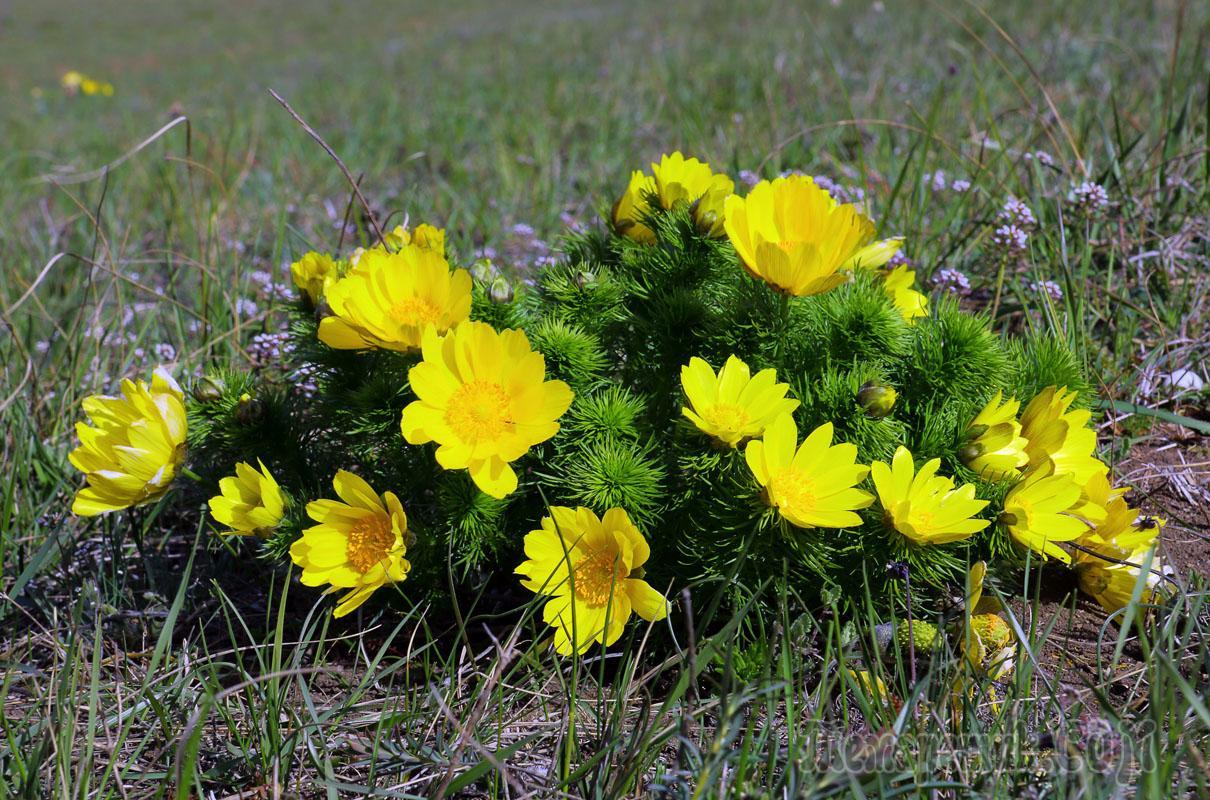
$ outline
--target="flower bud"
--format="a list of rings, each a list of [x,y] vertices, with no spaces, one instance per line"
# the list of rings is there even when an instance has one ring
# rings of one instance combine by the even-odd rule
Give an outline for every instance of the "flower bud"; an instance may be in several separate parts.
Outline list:
[[[195,382],[192,388],[192,395],[193,399],[200,403],[207,403],[214,402],[220,399],[225,389],[225,383],[221,378],[214,376],[207,375]]]
[[[864,384],[857,393],[857,402],[866,412],[869,417],[876,419],[881,419],[890,413],[897,399],[897,393],[895,389],[877,382],[871,381]]]
[[[474,280],[481,283],[486,283],[491,279],[494,269],[490,259],[484,258],[478,258],[471,266],[469,272]]]
[[[913,647],[917,655],[926,654],[941,644],[941,638],[937,626],[922,620],[912,620],[911,625],[905,620],[898,622],[895,633],[896,643],[905,654],[909,651],[909,641]]]
[[[984,453],[984,447],[979,442],[972,442],[959,449],[958,456],[963,463],[969,466]]]
[[[334,312],[331,307],[326,298],[320,298],[315,308],[315,318],[318,322],[328,317],[334,316]]]
[[[591,271],[581,270],[575,276],[574,281],[578,288],[583,289],[591,285],[595,280],[595,276]]]
[[[492,283],[489,292],[489,296],[491,301],[496,304],[506,304],[512,302],[514,295],[514,291],[512,285],[503,277],[497,277]]]
[[[262,402],[245,392],[241,396],[234,410],[234,414],[236,421],[245,426],[249,426],[259,421],[263,417],[264,411],[264,406]]]

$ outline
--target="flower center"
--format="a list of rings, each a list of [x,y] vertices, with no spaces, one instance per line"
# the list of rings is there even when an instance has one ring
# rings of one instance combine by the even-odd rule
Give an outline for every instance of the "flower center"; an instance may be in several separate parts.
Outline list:
[[[395,544],[395,537],[392,531],[387,517],[379,514],[368,514],[352,525],[347,534],[347,547],[346,554],[349,562],[358,572],[367,573],[373,566],[385,560],[388,550]]]
[[[774,476],[771,480],[769,486],[769,493],[775,505],[790,508],[801,511],[809,511],[814,509],[816,505],[816,498],[814,481],[801,473],[790,470],[786,470]]]
[[[493,441],[512,429],[513,424],[510,399],[501,384],[481,380],[477,380],[463,385],[456,390],[449,400],[444,419],[453,431],[465,442],[473,444],[482,441]]]
[[[436,305],[426,298],[418,297],[411,297],[403,300],[391,308],[389,312],[391,318],[402,325],[406,326],[423,327],[429,324],[436,324],[440,321],[441,311]]]
[[[751,419],[747,411],[739,406],[727,404],[716,404],[704,410],[702,416],[709,424],[721,432],[730,433],[742,433]]]
[[[607,603],[611,595],[621,590],[614,585],[626,576],[626,571],[617,552],[613,550],[598,549],[585,555],[574,567],[574,590],[576,597],[591,606],[601,606]]]

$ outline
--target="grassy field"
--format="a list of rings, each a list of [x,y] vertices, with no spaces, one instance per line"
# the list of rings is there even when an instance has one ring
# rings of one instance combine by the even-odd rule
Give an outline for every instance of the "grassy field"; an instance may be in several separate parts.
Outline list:
[[[0,7],[0,264],[0,443],[0,798],[565,796],[756,797],[1077,797],[1210,795],[1206,562],[1210,537],[1210,392],[1203,388],[1210,348],[1210,13],[1199,3],[870,2],[488,3],[214,1],[74,3],[14,0]],[[1186,589],[1144,628],[1106,624],[1064,588],[1041,587],[1032,572],[1011,608],[1023,646],[1016,673],[995,699],[955,712],[960,663],[939,656],[916,670],[901,661],[887,672],[894,703],[858,690],[844,667],[881,630],[872,613],[804,612],[784,594],[733,614],[683,598],[666,632],[584,660],[560,660],[532,640],[524,622],[481,612],[473,597],[449,620],[399,602],[341,624],[287,573],[259,567],[217,541],[200,514],[165,521],[152,512],[82,521],[67,512],[80,478],[67,462],[82,398],[167,361],[184,378],[205,365],[249,362],[254,335],[281,330],[286,320],[272,289],[302,253],[363,240],[366,223],[338,166],[271,95],[272,88],[340,154],[380,218],[440,223],[464,263],[483,253],[517,275],[547,256],[567,228],[597,225],[634,170],[678,148],[744,180],[802,170],[866,197],[884,235],[902,235],[921,284],[990,314],[998,331],[1054,330],[1079,354],[1099,388],[1103,455],[1170,520],[1164,543]],[[997,218],[1009,197],[1022,198],[1037,219],[1023,254],[1007,259]],[[114,83],[114,97],[66,96],[58,78],[72,68]]]

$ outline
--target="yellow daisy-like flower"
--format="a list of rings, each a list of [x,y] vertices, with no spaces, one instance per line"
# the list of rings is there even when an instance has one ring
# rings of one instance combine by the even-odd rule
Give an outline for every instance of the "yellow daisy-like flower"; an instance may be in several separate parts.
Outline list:
[[[402,225],[397,226],[385,235],[383,244],[390,252],[396,252],[408,246],[412,246],[433,251],[444,256],[445,248],[445,231],[427,223],[420,223],[414,230],[410,231]]]
[[[656,193],[655,179],[636,169],[632,174],[626,190],[613,206],[612,217],[614,227],[618,234],[626,236],[643,244],[650,244],[655,242],[654,232],[640,220],[648,208],[647,196]]]
[[[456,269],[451,273],[448,262],[436,250],[407,245],[396,254],[379,248],[366,251],[355,266],[344,277],[328,286],[325,295],[333,314],[319,322],[319,339],[335,349],[366,349],[376,347],[405,352],[419,350],[423,333],[431,327],[442,334],[469,317],[472,300],[472,278],[466,270]]]
[[[230,534],[267,536],[280,524],[285,508],[285,496],[277,482],[262,462],[258,459],[259,471],[248,464],[241,462],[236,464],[236,476],[220,479],[220,494],[209,499],[209,507],[215,520],[231,529]]]
[[[1140,580],[1140,567],[1152,558],[1140,597],[1141,602],[1148,603],[1158,601],[1165,593],[1162,586],[1163,580],[1157,572],[1165,570],[1160,561],[1152,555],[1152,546],[1141,546],[1129,551],[1110,546],[1105,554],[1117,560],[1111,561],[1092,554],[1077,551],[1074,558],[1074,565],[1080,589],[1094,599],[1108,612],[1112,613],[1128,605]]]
[[[713,237],[721,237],[724,233],[724,202],[734,192],[734,182],[727,175],[713,172],[708,164],[691,157],[686,159],[679,151],[661,157],[660,163],[651,165],[653,178],[661,205],[667,210],[682,202],[688,204],[699,229]]]
[[[619,233],[643,243],[652,243],[655,239],[654,233],[639,220],[650,207],[646,197],[654,195],[662,209],[671,210],[678,202],[688,205],[698,228],[712,237],[723,236],[724,201],[734,191],[734,183],[727,175],[713,172],[708,164],[693,158],[686,158],[679,151],[661,157],[660,162],[651,164],[652,175],[648,176],[640,171],[633,172],[627,189],[615,204],[612,214],[615,228]]]
[[[182,390],[166,369],[156,368],[150,385],[125,379],[121,385],[122,396],[92,395],[83,400],[83,409],[92,426],[79,421],[75,427],[81,443],[69,456],[71,464],[85,474],[88,486],[77,491],[72,507],[73,513],[82,516],[93,516],[152,502],[164,494],[174,478],[184,456],[187,422]]]
[[[961,452],[964,462],[983,479],[993,481],[1019,476],[1021,469],[1029,465],[1029,457],[1026,452],[1027,440],[1021,435],[1022,429],[1016,417],[1020,402],[1011,397],[1004,401],[1002,391],[997,392],[968,426],[968,443]]]
[[[339,470],[332,481],[340,501],[324,499],[307,503],[307,514],[318,524],[305,530],[290,550],[292,561],[302,569],[301,582],[308,586],[331,585],[325,594],[348,589],[334,611],[334,617],[342,617],[363,604],[375,590],[383,586],[403,581],[410,570],[410,563],[405,559],[407,544],[407,519],[403,508],[396,496],[388,491],[379,496],[366,481],[351,472]]]
[[[941,459],[931,459],[916,473],[911,452],[901,445],[896,451],[890,465],[877,460],[870,465],[871,475],[883,510],[886,524],[918,545],[944,544],[965,539],[988,526],[991,522],[973,517],[988,505],[988,501],[975,499],[975,485],[968,483],[957,489],[952,478],[936,475]]]
[[[608,646],[616,642],[632,612],[649,622],[661,619],[668,614],[668,602],[643,579],[643,566],[649,558],[650,547],[622,508],[612,508],[600,519],[588,508],[551,507],[551,516],[543,518],[541,529],[526,534],[524,546],[527,559],[516,570],[524,587],[550,598],[543,610],[543,620],[555,628],[554,645],[557,652],[566,655],[583,653],[594,641]]]
[[[898,239],[873,242],[875,229],[872,221],[851,204],[839,204],[809,177],[793,175],[758,183],[744,199],[732,194],[725,202],[725,229],[744,267],[751,275],[768,283],[778,291],[795,296],[815,295],[831,290],[847,280],[847,269],[882,267],[900,247]]]
[[[307,253],[300,259],[291,264],[291,275],[296,286],[309,300],[313,305],[318,304],[324,293],[325,286],[337,277],[337,263],[331,256],[312,251]]]
[[[834,429],[831,422],[818,426],[799,447],[797,428],[791,414],[785,413],[774,419],[767,427],[762,438],[748,443],[745,452],[746,461],[763,490],[768,506],[775,507],[786,520],[799,527],[845,528],[859,526],[863,520],[854,511],[871,506],[873,495],[855,487],[868,475],[869,467],[856,463],[857,447],[849,443],[831,444]]]
[[[1077,485],[1084,486],[1094,475],[1104,475],[1109,468],[1093,455],[1096,448],[1096,434],[1088,425],[1092,413],[1086,410],[1068,410],[1077,396],[1076,392],[1052,386],[1040,392],[1026,407],[1021,416],[1022,435],[1027,439],[1026,451],[1031,469],[1047,461],[1053,462],[1055,474],[1071,473]]]
[[[1129,506],[1124,496],[1126,488],[1111,489],[1107,479],[1099,475],[1084,488],[1091,500],[1104,506],[1107,515],[1092,530],[1075,542],[1093,553],[1078,549],[1074,554],[1073,563],[1081,589],[1094,598],[1109,612],[1117,611],[1129,602],[1139,578],[1139,566],[1145,562],[1165,524],[1163,518],[1141,517],[1138,510]],[[1143,603],[1154,600],[1161,585],[1161,578],[1154,572],[1150,572],[1142,595]],[[1164,566],[1154,558],[1150,568],[1162,571]],[[1124,561],[1131,564],[1116,563]]]
[[[424,333],[422,349],[423,361],[409,370],[409,381],[418,399],[404,408],[401,425],[404,438],[413,445],[437,441],[436,461],[445,469],[467,469],[478,488],[499,499],[516,490],[518,479],[510,464],[536,445],[552,437],[559,429],[558,419],[565,413],[574,398],[571,389],[561,381],[546,381],[544,356],[532,350],[523,330],[496,331],[483,322],[464,322],[442,338],[432,326]]]
[[[86,77],[80,72],[75,70],[71,70],[64,73],[61,78],[61,86],[67,90],[78,90]]]
[[[1070,473],[1054,474],[1053,465],[1047,462],[1030,469],[1006,496],[1001,520],[1014,540],[1019,544],[1040,554],[1053,557],[1065,563],[1071,563],[1070,555],[1054,543],[1078,539],[1089,530],[1088,524],[1072,514],[1081,502],[1081,490]]]
[[[682,413],[702,431],[730,447],[737,447],[742,441],[760,436],[771,421],[779,415],[792,412],[799,407],[799,401],[785,397],[790,386],[776,382],[776,371],[771,368],[760,371],[753,377],[747,364],[732,354],[717,375],[703,359],[694,356],[681,370],[681,382],[690,406],[682,408]]]
[[[891,299],[894,306],[909,322],[928,315],[928,297],[914,289],[915,273],[904,263],[891,271],[885,276],[883,285],[885,291]]]

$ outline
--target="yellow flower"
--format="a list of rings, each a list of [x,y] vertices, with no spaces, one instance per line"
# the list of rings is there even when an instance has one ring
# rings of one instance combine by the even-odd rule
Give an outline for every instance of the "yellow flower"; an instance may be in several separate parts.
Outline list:
[[[1031,469],[1047,461],[1053,462],[1055,474],[1071,473],[1077,485],[1084,486],[1094,475],[1105,475],[1108,467],[1093,455],[1096,448],[1096,433],[1087,426],[1092,414],[1086,410],[1067,411],[1078,394],[1052,386],[1039,393],[1027,406],[1021,416],[1022,435],[1027,439],[1026,451]]]
[[[632,173],[627,189],[614,205],[612,215],[614,227],[618,234],[626,236],[644,244],[654,243],[655,236],[652,230],[640,220],[648,209],[647,196],[656,193],[655,179],[637,170]]]
[[[912,455],[904,446],[896,449],[891,466],[877,460],[870,465],[871,476],[884,512],[886,524],[917,544],[943,544],[968,538],[989,525],[989,520],[973,518],[988,505],[988,501],[975,499],[975,485],[968,483],[956,489],[952,478],[936,475],[941,459],[931,459],[916,473]]]
[[[714,173],[708,164],[691,157],[686,159],[679,151],[661,157],[660,163],[651,165],[657,195],[663,208],[671,209],[680,201],[688,204],[699,229],[713,237],[723,236],[724,231],[724,201],[733,193],[734,184],[731,178],[721,173]]]
[[[543,620],[555,628],[554,647],[562,655],[581,654],[595,641],[607,647],[617,641],[632,611],[645,620],[656,621],[668,614],[668,602],[643,579],[643,567],[650,554],[649,546],[622,508],[611,508],[600,519],[588,508],[551,507],[551,516],[542,518],[542,528],[525,535],[524,547],[527,558],[516,570],[524,587],[550,598],[543,610]]]
[[[910,322],[917,318],[928,315],[928,297],[914,289],[915,273],[904,264],[897,267],[886,275],[883,286],[896,309]]]
[[[331,256],[311,251],[307,253],[299,260],[291,264],[291,274],[295,284],[304,295],[309,299],[312,304],[317,304],[324,294],[325,285],[337,277],[337,264]]]
[[[809,177],[793,175],[758,183],[744,199],[733,195],[725,201],[725,229],[743,265],[752,276],[767,282],[778,291],[795,296],[815,295],[831,290],[848,279],[847,270],[883,266],[898,249],[899,240],[873,241],[875,229],[872,221],[851,204],[839,204]]]
[[[319,339],[335,349],[364,349],[376,347],[405,352],[419,350],[424,332],[431,327],[442,334],[470,316],[472,279],[466,270],[456,269],[451,273],[448,262],[435,250],[409,245],[395,254],[378,248],[367,251],[344,277],[328,285],[325,295],[333,314],[320,321]]]
[[[1052,556],[1065,563],[1071,563],[1070,555],[1054,543],[1077,539],[1088,531],[1088,525],[1072,513],[1081,503],[1081,490],[1070,473],[1054,474],[1052,464],[1045,463],[1030,469],[1006,495],[1002,520],[1012,538],[1021,545],[1043,555]]]
[[[1110,561],[1093,554],[1076,551],[1074,563],[1080,589],[1097,601],[1106,611],[1112,613],[1128,605],[1140,580],[1140,567],[1147,563],[1148,558],[1152,558],[1139,599],[1145,603],[1155,602],[1163,596],[1162,579],[1157,572],[1166,572],[1160,561],[1152,555],[1153,547],[1143,546],[1125,552],[1114,547],[1104,548],[1110,552],[1104,553],[1117,561]]]
[[[65,89],[71,91],[79,89],[85,79],[84,75],[78,71],[74,70],[70,70],[62,75],[61,80],[61,86]]]
[[[694,357],[681,370],[681,383],[691,407],[682,407],[682,413],[702,431],[730,447],[737,447],[741,441],[760,436],[771,421],[782,413],[790,413],[799,407],[799,401],[785,397],[790,386],[776,382],[776,371],[771,368],[763,370],[752,378],[748,365],[732,354],[716,375],[704,359]]]
[[[410,232],[402,225],[397,226],[385,235],[383,243],[386,249],[392,252],[396,252],[410,245],[423,249],[431,250],[444,257],[445,249],[445,231],[423,222]]]
[[[334,617],[342,617],[360,606],[377,588],[405,580],[411,565],[405,558],[407,545],[407,519],[403,508],[396,496],[388,491],[379,496],[366,481],[348,471],[339,470],[332,481],[340,501],[324,499],[307,503],[307,514],[318,524],[305,530],[290,550],[292,561],[302,569],[301,582],[308,586],[331,585],[325,594],[347,589],[334,612]]]
[[[167,371],[158,367],[154,372],[150,386],[141,381],[124,380],[121,385],[122,397],[94,395],[83,400],[83,408],[93,427],[79,421],[75,427],[81,443],[69,456],[70,463],[86,475],[88,486],[77,491],[72,512],[81,516],[93,516],[154,501],[168,489],[184,456],[187,423],[182,390]]]
[[[618,233],[645,244],[655,242],[655,235],[640,219],[651,209],[647,196],[654,196],[660,207],[669,211],[679,202],[687,205],[699,229],[710,236],[717,237],[723,235],[724,200],[734,191],[734,182],[725,174],[713,172],[708,164],[693,158],[685,158],[679,151],[661,157],[660,162],[651,164],[652,176],[636,170],[632,174],[627,189],[614,205],[612,216],[615,229]]]
[[[1078,550],[1074,553],[1073,562],[1081,589],[1098,601],[1107,611],[1112,612],[1124,607],[1130,600],[1140,572],[1139,567],[1118,563],[1123,561],[1138,565],[1145,562],[1165,524],[1165,519],[1151,517],[1141,518],[1138,510],[1129,506],[1124,496],[1127,488],[1111,489],[1106,477],[1098,476],[1085,489],[1091,500],[1104,506],[1107,515],[1096,527],[1078,540],[1077,544],[1093,552]],[[1154,599],[1161,584],[1161,578],[1152,571],[1147,577],[1142,600],[1147,603]],[[1164,571],[1159,559],[1153,559],[1151,569]]]
[[[798,431],[791,414],[785,413],[772,420],[761,439],[749,442],[745,451],[746,460],[758,483],[763,487],[766,502],[791,523],[802,528],[818,527],[841,528],[859,526],[863,520],[854,512],[872,505],[873,496],[855,486],[868,475],[869,467],[856,463],[857,448],[849,443],[832,445],[833,427],[830,422],[817,427],[799,447],[797,441]]]
[[[1020,475],[1020,470],[1029,464],[1029,457],[1026,452],[1027,440],[1021,435],[1022,429],[1016,417],[1020,402],[1013,398],[1002,401],[1003,393],[999,390],[973,420],[968,428],[968,443],[961,452],[966,465],[985,480],[996,481]]]
[[[236,464],[236,476],[220,479],[220,494],[209,499],[209,507],[215,520],[231,529],[231,533],[242,535],[254,534],[264,536],[272,532],[280,523],[285,510],[285,496],[277,482],[258,458],[259,472],[249,464],[241,462]]]
[[[463,322],[443,338],[430,326],[423,335],[422,362],[409,370],[410,385],[418,398],[404,409],[401,424],[404,437],[412,445],[437,441],[436,461],[445,469],[468,469],[476,485],[490,496],[502,498],[517,488],[517,477],[510,464],[534,446],[552,437],[560,429],[557,420],[566,412],[574,396],[563,381],[546,381],[544,356],[532,350],[523,330],[496,331],[483,322]]]

